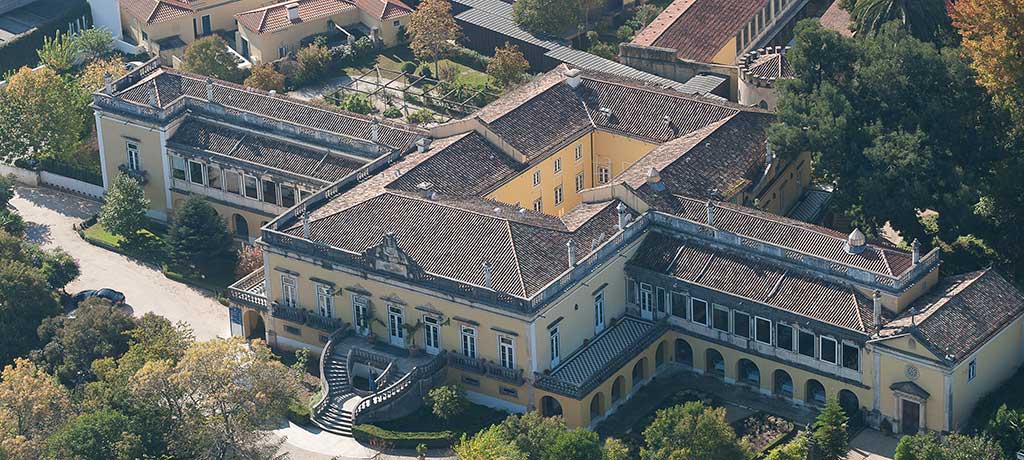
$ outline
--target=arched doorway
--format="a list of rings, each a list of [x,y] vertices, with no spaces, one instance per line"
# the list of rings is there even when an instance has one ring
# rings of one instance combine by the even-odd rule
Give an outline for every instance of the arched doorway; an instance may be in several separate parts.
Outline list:
[[[826,401],[826,396],[824,387],[820,382],[814,379],[809,379],[806,384],[805,399],[805,403],[813,405],[824,405]]]
[[[248,310],[243,315],[243,322],[245,337],[247,340],[260,339],[266,340],[266,333],[265,324],[259,312],[252,310]]]
[[[794,390],[792,378],[787,372],[781,369],[779,369],[774,372],[774,378],[773,393],[777,396],[788,398],[793,398]]]
[[[236,236],[240,238],[248,240],[249,238],[249,229],[247,221],[244,217],[239,214],[234,214],[232,219],[235,232]]]
[[[682,339],[676,339],[675,344],[675,361],[681,364],[692,367],[693,365],[693,352],[689,343]]]
[[[541,414],[546,417],[550,417],[561,416],[563,413],[562,408],[559,402],[554,398],[550,396],[544,396],[541,400]]]
[[[705,372],[710,375],[721,377],[724,377],[725,373],[725,362],[721,353],[714,349],[709,348],[706,352],[706,367]]]
[[[667,351],[666,350],[667,346],[665,341],[662,341],[658,346],[656,351],[655,362],[655,368],[661,368],[666,360]]]
[[[597,393],[592,399],[590,405],[590,418],[591,422],[592,422],[603,415],[605,411],[603,397],[602,393]]]
[[[759,369],[756,364],[749,360],[744,358],[739,360],[737,366],[738,375],[737,373],[738,380],[742,383],[753,386],[756,388],[760,388],[760,374]]]
[[[843,388],[838,394],[839,403],[848,417],[851,423],[859,423],[861,416],[859,401],[858,397],[851,391]]]
[[[618,376],[613,383],[611,391],[611,401],[613,404],[618,402],[622,399],[625,385],[623,376]]]
[[[646,378],[646,358],[643,358],[636,362],[632,370],[632,387],[635,388]]]

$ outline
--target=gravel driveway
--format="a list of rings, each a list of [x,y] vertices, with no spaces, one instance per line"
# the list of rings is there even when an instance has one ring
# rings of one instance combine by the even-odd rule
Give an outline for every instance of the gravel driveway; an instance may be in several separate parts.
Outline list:
[[[73,195],[46,188],[17,186],[17,196],[10,202],[27,221],[27,238],[46,247],[60,246],[78,260],[82,274],[65,289],[72,293],[80,290],[107,287],[123,292],[127,302],[138,316],[148,312],[159,314],[173,321],[184,321],[190,324],[199,340],[206,340],[217,336],[226,337],[230,335],[226,308],[206,293],[165,277],[159,270],[115,253],[87,243],[71,227],[99,211],[99,203]]]

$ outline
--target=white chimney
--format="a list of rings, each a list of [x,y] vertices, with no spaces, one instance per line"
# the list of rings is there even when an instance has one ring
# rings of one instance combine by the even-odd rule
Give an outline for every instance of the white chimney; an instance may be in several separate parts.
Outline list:
[[[153,107],[157,107],[157,102],[156,85],[154,80],[154,84],[149,85],[148,98],[149,105]]]
[[[276,96],[277,92],[276,90],[272,89],[268,91],[268,95],[273,96],[271,97]]]
[[[581,69],[570,69],[566,71],[565,70],[564,74],[566,78],[566,82],[570,87],[574,89],[578,88],[582,81],[581,73]]]
[[[517,211],[517,212],[520,217],[524,217],[526,214],[526,209],[524,208],[519,208]]]
[[[429,150],[431,143],[431,139],[427,138],[420,138],[416,143],[417,153],[423,153]]]
[[[310,239],[309,220],[309,215],[308,211],[304,211],[302,219],[302,231],[304,239]]]
[[[434,191],[434,185],[430,182],[420,182],[416,187],[419,196],[423,198],[432,199]]]
[[[298,12],[299,5],[297,2],[293,2],[286,5],[288,16],[289,21],[294,22],[299,21],[299,10]]]
[[[626,212],[627,208],[621,201],[616,208],[618,215],[618,226],[620,230],[624,230],[626,225],[628,221],[627,219],[628,215]]]
[[[919,264],[920,260],[920,244],[919,240],[915,238],[912,243],[912,265],[915,266]]]
[[[714,203],[709,199],[707,202],[707,225],[714,226],[714,211],[715,207]]]
[[[371,125],[371,139],[375,144],[379,142],[380,137],[379,130],[379,126],[380,122],[377,118],[373,118]]]
[[[108,72],[104,72],[104,84],[105,94],[109,95],[113,95],[112,84],[112,75]]]
[[[207,99],[209,102],[213,102],[213,82],[212,78],[207,78],[206,83],[206,89]]]
[[[882,317],[882,306],[881,295],[880,290],[875,289],[873,293],[873,323],[876,328],[881,327]]]
[[[493,269],[492,264],[488,261],[483,262],[484,286],[490,290],[492,287],[492,281]]]
[[[570,267],[574,267],[577,261],[576,256],[576,245],[573,240],[569,239],[566,244],[567,248],[567,252],[568,262]]]

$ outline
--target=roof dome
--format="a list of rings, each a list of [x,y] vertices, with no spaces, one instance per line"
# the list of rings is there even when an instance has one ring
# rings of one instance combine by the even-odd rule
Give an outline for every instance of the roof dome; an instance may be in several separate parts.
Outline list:
[[[846,247],[847,252],[854,254],[860,253],[866,247],[866,236],[856,227],[849,235],[847,240]]]

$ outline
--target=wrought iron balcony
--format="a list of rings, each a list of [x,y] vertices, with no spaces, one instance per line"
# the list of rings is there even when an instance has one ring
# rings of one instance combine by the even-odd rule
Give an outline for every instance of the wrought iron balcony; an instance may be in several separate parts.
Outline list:
[[[299,323],[326,332],[333,332],[347,327],[347,323],[339,319],[323,317],[315,314],[309,310],[301,308],[289,306],[278,302],[274,302],[272,312],[273,317]]]
[[[520,385],[525,382],[524,373],[524,369],[512,369],[506,368],[496,363],[479,358],[472,358],[456,353],[447,353],[447,359],[450,366],[477,373],[492,378],[517,385]]]
[[[135,169],[126,164],[122,164],[118,166],[118,170],[126,174],[130,177],[134,179],[141,185],[146,185],[148,182],[148,172],[144,170]]]

